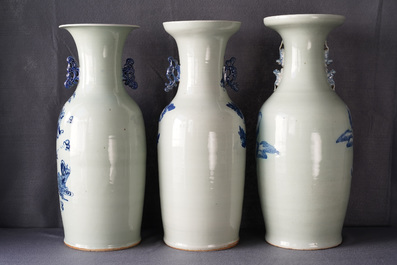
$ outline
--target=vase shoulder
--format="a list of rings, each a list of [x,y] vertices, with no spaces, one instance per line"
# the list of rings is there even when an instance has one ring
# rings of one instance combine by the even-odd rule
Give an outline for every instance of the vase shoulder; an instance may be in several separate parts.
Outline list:
[[[329,113],[331,114],[340,109],[344,114],[346,109],[346,105],[340,97],[333,91],[330,89],[323,91],[314,91],[318,93],[313,93],[313,91],[304,92],[300,91],[286,93],[282,91],[277,91],[264,103],[262,108],[274,112],[279,110],[284,113],[289,113],[293,115],[297,115],[299,113],[313,113],[309,115],[315,115],[321,113]]]

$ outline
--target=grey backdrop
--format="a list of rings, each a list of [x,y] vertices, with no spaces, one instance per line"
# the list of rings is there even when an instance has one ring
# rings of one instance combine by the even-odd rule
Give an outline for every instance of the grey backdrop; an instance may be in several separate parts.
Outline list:
[[[331,66],[336,70],[336,91],[351,109],[354,126],[354,172],[346,225],[389,225],[395,221],[396,196],[392,196],[392,190],[396,191],[397,173],[397,155],[392,156],[392,151],[397,151],[395,127],[396,123],[397,29],[396,17],[397,1],[393,0],[343,0],[327,1],[309,0],[303,1],[239,0],[154,0],[150,1],[124,0],[73,0],[63,1],[1,0],[0,5],[0,211],[0,227],[61,227],[56,175],[55,146],[57,120],[60,110],[75,88],[67,90],[63,87],[67,55],[78,56],[74,42],[69,33],[57,27],[61,24],[74,23],[120,23],[141,25],[140,29],[131,33],[125,46],[123,58],[133,57],[135,61],[136,77],[139,84],[138,90],[128,92],[141,108],[145,118],[148,155],[146,189],[143,228],[161,228],[161,219],[158,184],[156,141],[158,116],[175,95],[175,91],[168,93],[163,92],[168,55],[178,57],[176,43],[163,29],[162,22],[173,20],[212,19],[237,20],[242,22],[241,30],[228,41],[226,59],[234,55],[237,59],[239,92],[228,91],[231,98],[241,109],[246,117],[248,138],[246,178],[242,228],[263,228],[263,220],[258,197],[255,158],[255,129],[259,108],[272,93],[275,77],[271,72],[277,67],[278,49],[281,40],[278,34],[263,25],[263,16],[298,13],[332,13],[346,16],[345,24],[331,33],[328,39],[330,55],[334,62]]]

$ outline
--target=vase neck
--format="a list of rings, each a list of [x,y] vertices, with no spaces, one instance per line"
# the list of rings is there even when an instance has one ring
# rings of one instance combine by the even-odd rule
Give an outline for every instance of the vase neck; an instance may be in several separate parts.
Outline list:
[[[115,92],[119,92],[124,89],[122,83],[122,72],[121,57],[126,37],[132,29],[137,28],[136,26],[120,25],[66,25],[62,27],[68,30],[75,40],[78,52],[78,60],[80,72],[79,73],[79,84],[77,88],[79,92],[88,93]]]
[[[281,36],[283,40],[283,47],[284,51],[283,66],[281,80],[278,90],[305,90],[330,89],[331,87],[328,82],[327,71],[325,60],[325,44],[328,33],[334,28],[342,23],[344,18],[340,16],[332,15],[294,15],[290,16],[280,16],[278,20],[265,19],[265,25],[277,31]]]
[[[222,71],[224,63],[224,55],[227,42],[232,35],[240,28],[240,22],[222,21],[196,21],[184,22],[180,22],[168,22],[164,23],[164,27],[169,34],[173,36],[177,43],[179,56],[180,68],[180,82],[178,90],[178,95],[207,95],[211,96],[224,95],[224,90],[220,85],[222,77]]]

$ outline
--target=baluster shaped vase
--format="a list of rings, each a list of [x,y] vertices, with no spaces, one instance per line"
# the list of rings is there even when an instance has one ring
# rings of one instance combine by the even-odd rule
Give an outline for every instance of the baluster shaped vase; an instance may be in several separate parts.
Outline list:
[[[227,40],[240,28],[240,22],[228,21],[177,21],[164,23],[164,28],[177,42],[181,67],[175,64],[175,69],[169,69],[168,73],[178,80],[180,69],[180,82],[176,96],[161,114],[159,123],[158,146],[158,155],[162,217],[165,243],[174,248],[193,251],[204,251],[224,249],[232,247],[238,243],[242,208],[245,165],[245,123],[242,113],[229,97],[224,87],[227,82],[233,87],[232,77],[223,72],[234,72],[234,58],[223,68],[223,61]],[[169,59],[171,63],[176,60]]]
[[[140,109],[127,93],[122,85],[122,68],[121,59],[124,43],[130,31],[138,26],[99,24],[68,24],[59,27],[69,31],[76,43],[79,56],[79,69],[74,62],[68,66],[68,79],[64,85],[68,87],[79,79],[75,93],[65,104],[59,116],[57,138],[57,155],[59,195],[65,236],[64,241],[66,245],[76,249],[94,251],[116,250],[131,247],[139,243],[141,239],[140,234],[144,193],[146,152],[144,122]],[[126,75],[125,81],[135,82]],[[128,74],[128,69],[123,71]]]
[[[352,122],[350,112],[346,105],[334,91],[333,70],[328,70],[327,66],[330,62],[328,55],[328,49],[325,43],[328,33],[334,28],[342,24],[345,18],[337,15],[310,14],[306,15],[287,15],[264,18],[265,25],[275,30],[281,35],[283,43],[280,49],[280,63],[283,68],[275,71],[277,75],[276,90],[264,104],[260,110],[257,131],[257,167],[259,190],[266,229],[266,239],[270,244],[284,248],[305,250],[330,248],[339,245],[342,240],[341,232],[343,225],[349,197],[352,170],[353,150]]]

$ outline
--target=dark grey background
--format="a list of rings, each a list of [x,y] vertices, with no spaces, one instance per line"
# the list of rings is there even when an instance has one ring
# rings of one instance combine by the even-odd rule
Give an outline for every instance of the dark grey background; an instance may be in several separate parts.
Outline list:
[[[346,23],[330,34],[328,40],[330,55],[334,62],[331,66],[337,71],[335,78],[337,92],[350,108],[354,125],[354,170],[350,201],[345,225],[358,226],[385,226],[396,222],[396,196],[391,193],[397,186],[397,155],[392,156],[392,152],[397,150],[397,135],[394,129],[396,124],[397,28],[396,16],[397,1],[393,0],[342,0],[328,1],[308,0],[304,1],[236,0],[173,0],[131,1],[125,0],[75,0],[61,1],[1,0],[0,5],[0,222],[0,227],[61,227],[61,223],[57,190],[55,147],[57,120],[60,110],[75,88],[67,90],[63,87],[67,55],[78,56],[73,39],[67,31],[58,28],[59,24],[78,23],[119,23],[141,25],[140,29],[131,33],[126,42],[123,58],[133,57],[135,61],[136,77],[139,84],[138,90],[128,92],[141,108],[145,119],[148,154],[145,202],[143,224],[144,229],[161,229],[161,219],[158,184],[156,140],[159,116],[162,110],[173,98],[176,91],[168,93],[163,92],[168,55],[178,57],[176,43],[163,29],[162,22],[174,20],[209,19],[237,20],[242,22],[241,28],[228,42],[225,58],[237,57],[239,92],[229,91],[230,98],[241,108],[246,118],[248,139],[246,178],[242,228],[264,229],[257,188],[255,157],[255,129],[259,108],[272,93],[275,76],[271,73],[277,67],[278,49],[281,40],[278,34],[263,25],[263,17],[282,14],[303,13],[332,13],[346,16]]]

